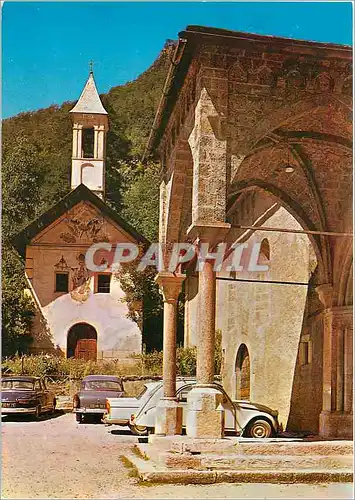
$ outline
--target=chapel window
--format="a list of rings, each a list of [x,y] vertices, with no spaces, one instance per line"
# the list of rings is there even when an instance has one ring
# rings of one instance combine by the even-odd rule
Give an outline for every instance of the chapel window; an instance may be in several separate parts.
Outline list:
[[[312,363],[312,341],[309,339],[304,339],[300,342],[299,351],[299,359],[301,366],[308,365]]]
[[[110,293],[111,274],[99,274],[97,277],[97,293]]]
[[[270,247],[269,242],[267,238],[264,238],[261,243],[260,249],[260,253],[265,257],[263,258],[270,262]]]
[[[58,292],[68,292],[68,284],[69,282],[68,277],[68,273],[56,273],[55,287],[55,291]]]

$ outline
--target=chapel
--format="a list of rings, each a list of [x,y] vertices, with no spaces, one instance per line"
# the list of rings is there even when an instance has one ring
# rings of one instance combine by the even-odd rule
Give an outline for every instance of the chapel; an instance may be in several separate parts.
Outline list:
[[[88,360],[111,359],[129,359],[130,354],[142,352],[142,320],[132,321],[119,281],[107,261],[98,251],[95,256],[106,269],[102,272],[94,272],[87,268],[85,261],[86,252],[94,243],[105,242],[113,244],[128,243],[146,246],[146,239],[105,203],[105,162],[106,136],[109,129],[109,117],[100,99],[92,70],[78,101],[70,112],[73,130],[71,173],[71,190],[67,195],[19,233],[14,240],[14,246],[25,261],[25,270],[29,293],[37,307],[32,329],[33,341],[30,348],[32,353],[60,353],[64,356]],[[137,317],[142,318],[142,304],[136,303]]]

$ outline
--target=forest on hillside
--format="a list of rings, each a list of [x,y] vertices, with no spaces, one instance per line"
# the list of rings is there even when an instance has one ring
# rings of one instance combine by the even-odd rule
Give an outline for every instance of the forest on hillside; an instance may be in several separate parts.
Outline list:
[[[22,113],[3,121],[2,158],[2,197],[3,201],[2,222],[3,248],[2,271],[2,350],[3,356],[26,352],[31,341],[30,328],[33,312],[32,302],[25,295],[24,265],[11,244],[11,238],[70,191],[70,175],[72,140],[72,126],[69,113],[75,102],[66,102],[31,112]],[[156,240],[158,235],[159,197],[159,166],[150,160],[143,165],[140,160],[147,142],[170,62],[169,56],[173,46],[172,42],[168,42],[153,65],[134,81],[113,88],[106,94],[100,96],[109,115],[110,129],[107,136],[106,165],[106,202],[119,213],[149,240]],[[142,291],[147,297],[146,310],[152,317],[150,330],[156,330],[155,316],[159,316],[158,294],[151,275],[141,286],[149,288]],[[160,347],[161,338],[152,339],[152,347]],[[147,335],[158,334],[148,331]]]

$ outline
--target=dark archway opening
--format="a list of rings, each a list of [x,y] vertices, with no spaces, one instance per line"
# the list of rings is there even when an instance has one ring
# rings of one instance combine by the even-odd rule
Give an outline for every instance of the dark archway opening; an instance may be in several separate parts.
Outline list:
[[[92,127],[88,128],[83,128],[82,133],[82,152],[83,158],[94,158],[94,129],[95,128]]]
[[[97,333],[94,327],[86,323],[78,323],[70,328],[67,339],[67,358],[71,358],[73,357],[77,359],[92,360],[97,361]]]
[[[237,400],[250,400],[250,362],[249,353],[247,348],[245,344],[241,344],[238,350],[236,361],[236,396]]]

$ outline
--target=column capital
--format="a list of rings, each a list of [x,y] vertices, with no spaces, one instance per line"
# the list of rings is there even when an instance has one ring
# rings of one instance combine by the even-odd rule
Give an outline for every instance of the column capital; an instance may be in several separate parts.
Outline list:
[[[155,280],[163,294],[163,298],[164,302],[170,302],[175,303],[177,300],[182,288],[182,284],[186,277],[184,274],[165,272],[159,272],[155,278]]]
[[[231,224],[223,222],[217,221],[219,222],[200,222],[194,223],[189,227],[187,231],[187,236],[193,241],[199,240],[210,243],[213,246],[218,243],[224,241],[226,235],[231,228]]]
[[[332,284],[328,283],[326,284],[322,284],[316,287],[315,289],[318,295],[319,299],[323,305],[325,309],[327,309],[331,308],[332,304],[333,294],[333,288]]]

